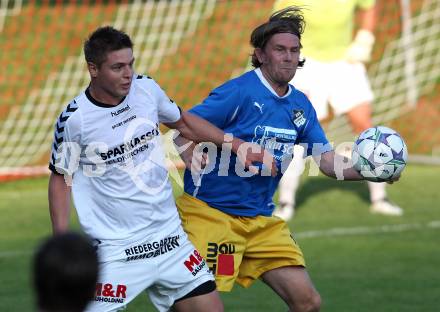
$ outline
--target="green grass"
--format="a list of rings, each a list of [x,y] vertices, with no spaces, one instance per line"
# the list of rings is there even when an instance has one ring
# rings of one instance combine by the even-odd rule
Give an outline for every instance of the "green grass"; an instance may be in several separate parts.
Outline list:
[[[291,228],[305,255],[309,272],[323,299],[323,311],[400,311],[438,311],[438,300],[440,292],[440,275],[439,271],[440,257],[440,226],[433,221],[440,221],[440,197],[439,186],[440,167],[409,165],[400,181],[389,187],[389,196],[405,209],[404,217],[386,217],[368,213],[368,192],[365,184],[356,182],[341,182],[322,177],[311,177],[303,180],[301,190],[298,195],[299,203],[295,218],[290,224]],[[0,184],[0,273],[1,281],[0,294],[2,311],[33,311],[33,299],[30,278],[30,267],[32,254],[37,244],[50,233],[50,224],[47,206],[47,178],[41,178]],[[287,311],[286,305],[262,282],[256,282],[249,290],[236,285],[232,293],[221,294],[227,311]],[[127,311],[155,311],[143,294],[128,306]],[[353,228],[366,227],[367,233],[332,235],[325,231],[336,228]],[[382,231],[380,226],[387,226],[397,231]],[[72,212],[73,227],[78,227],[75,216]],[[317,231],[315,237],[306,237],[310,231]],[[398,225],[407,225],[406,229],[398,231]],[[176,188],[176,195],[182,191]]]

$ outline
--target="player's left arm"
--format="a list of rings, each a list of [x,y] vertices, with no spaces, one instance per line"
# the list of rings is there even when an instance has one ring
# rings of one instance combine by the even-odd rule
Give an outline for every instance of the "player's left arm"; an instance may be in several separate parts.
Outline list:
[[[364,179],[359,173],[356,169],[354,169],[352,164],[351,159],[348,159],[343,156],[336,153],[332,150],[317,156],[313,156],[315,161],[319,167],[320,171],[327,176],[332,178],[339,179],[356,181]]]
[[[319,167],[320,171],[327,176],[333,178],[340,180],[348,180],[353,181],[366,180],[353,166],[352,160],[341,155],[336,153],[332,150],[317,156],[313,156],[315,161]],[[392,184],[393,182],[397,182],[400,178],[400,176],[392,177],[392,180],[387,181],[388,184]]]
[[[275,177],[277,170],[276,163],[271,153],[262,148],[258,145],[246,142],[241,139],[224,133],[223,131],[206,120],[191,113],[183,111],[179,120],[172,123],[163,123],[168,127],[179,131],[179,135],[185,139],[196,143],[205,142],[209,142],[222,147],[224,142],[231,144],[231,149],[243,163],[246,168],[249,168],[252,172],[252,164],[257,163],[262,163],[268,168],[272,168],[271,173]]]

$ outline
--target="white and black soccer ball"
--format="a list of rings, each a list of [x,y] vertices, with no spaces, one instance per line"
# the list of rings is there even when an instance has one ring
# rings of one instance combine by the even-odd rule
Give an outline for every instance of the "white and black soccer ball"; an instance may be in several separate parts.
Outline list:
[[[408,154],[407,148],[405,143],[401,136],[394,130],[383,126],[378,126],[367,129],[360,134],[353,147],[352,154],[352,160],[354,168],[367,180],[377,182],[386,182],[401,174],[406,165]]]

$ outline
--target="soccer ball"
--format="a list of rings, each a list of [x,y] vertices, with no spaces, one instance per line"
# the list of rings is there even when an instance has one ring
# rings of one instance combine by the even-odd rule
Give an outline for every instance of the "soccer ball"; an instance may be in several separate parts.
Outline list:
[[[352,160],[354,168],[367,180],[375,182],[385,182],[390,180],[397,176],[402,172],[406,165],[408,154],[406,144],[400,135],[392,129],[382,126],[376,126],[368,129],[362,132],[354,144],[352,152]]]

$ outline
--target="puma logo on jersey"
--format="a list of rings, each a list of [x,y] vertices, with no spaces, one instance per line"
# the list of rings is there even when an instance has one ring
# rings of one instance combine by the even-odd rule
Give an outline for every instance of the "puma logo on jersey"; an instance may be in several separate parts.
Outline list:
[[[261,114],[263,113],[263,108],[264,104],[259,104],[258,102],[254,102],[254,106],[255,106],[259,109]]]

